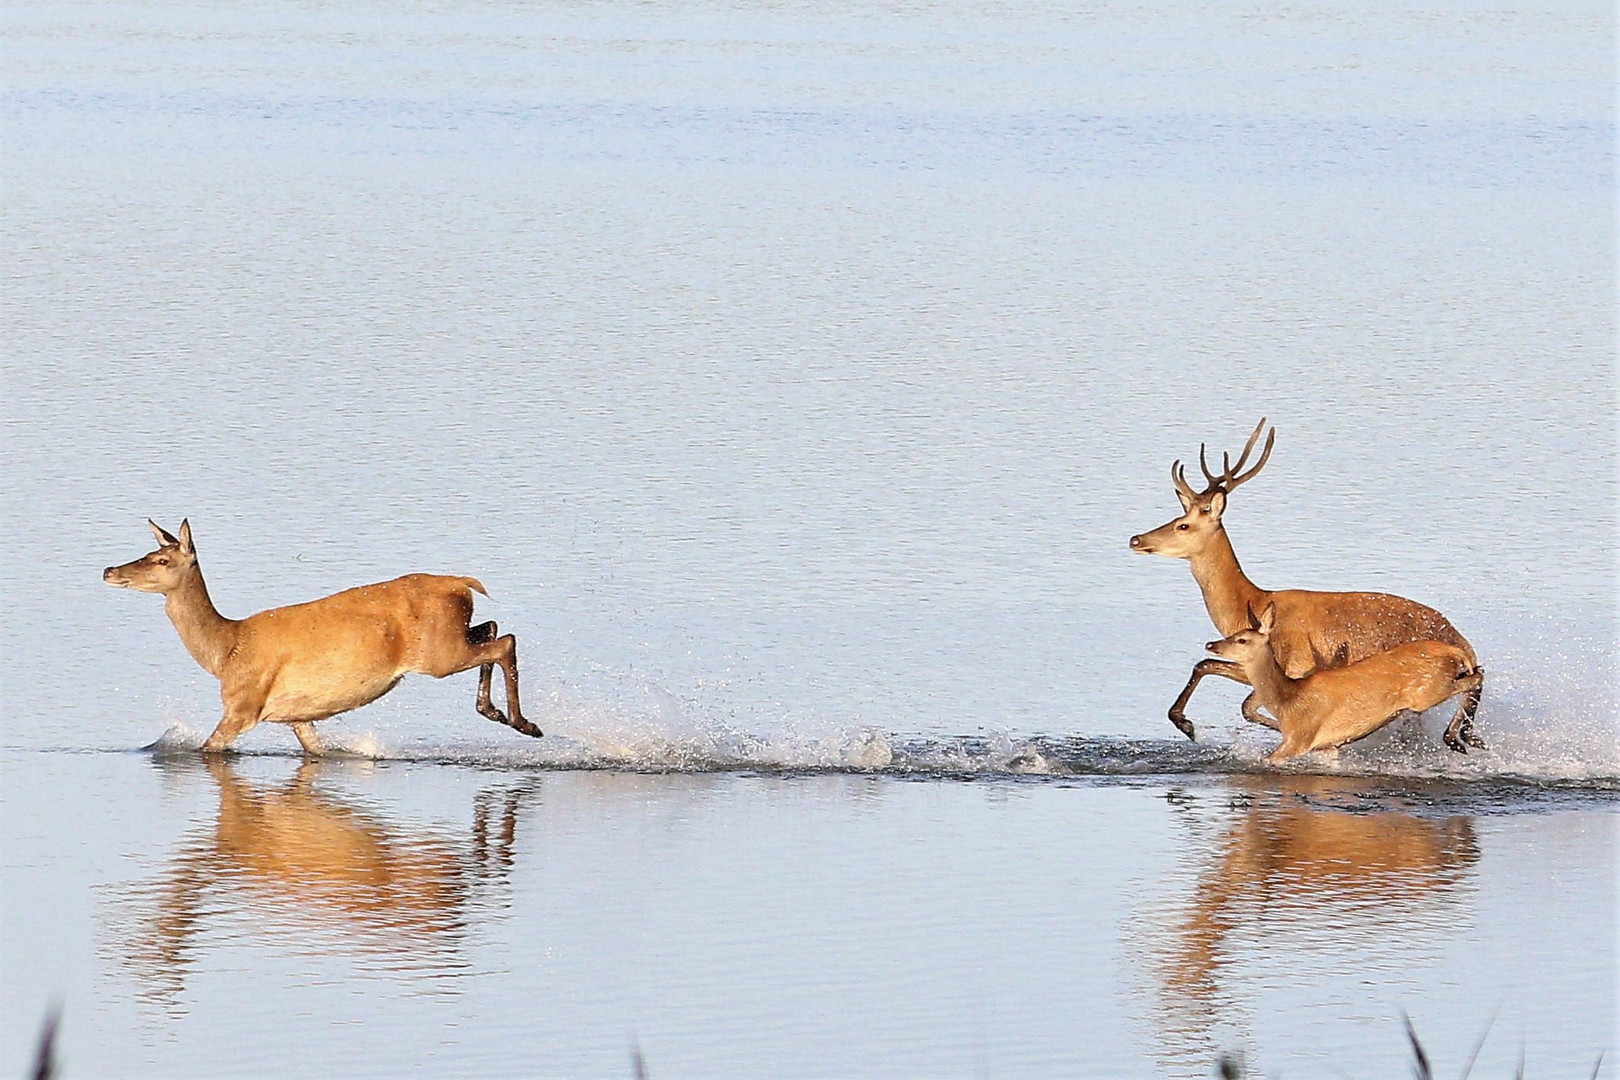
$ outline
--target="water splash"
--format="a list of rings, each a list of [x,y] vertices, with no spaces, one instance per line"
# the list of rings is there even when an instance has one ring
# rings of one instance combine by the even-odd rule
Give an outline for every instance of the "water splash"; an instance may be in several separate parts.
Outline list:
[[[181,722],[173,721],[167,729],[152,742],[140,748],[144,752],[160,757],[198,752],[207,737],[207,732],[192,729]]]
[[[1201,726],[1200,741],[993,732],[968,735],[910,734],[862,721],[843,723],[791,715],[742,715],[718,701],[682,699],[655,682],[621,673],[589,687],[541,686],[529,697],[530,714],[548,733],[542,741],[521,738],[498,729],[451,726],[467,734],[458,740],[414,739],[363,725],[366,713],[356,714],[323,734],[333,755],[381,761],[426,761],[499,768],[614,769],[661,772],[759,771],[881,773],[919,777],[1115,777],[1304,772],[1401,780],[1579,786],[1602,791],[1620,790],[1620,733],[1608,699],[1575,674],[1592,666],[1534,664],[1520,660],[1494,670],[1476,725],[1488,748],[1461,755],[1445,749],[1438,737],[1452,710],[1445,705],[1422,718],[1401,719],[1333,756],[1314,755],[1276,770],[1263,760],[1277,744],[1276,733],[1238,720]],[[158,755],[195,753],[206,734],[175,721],[146,751]],[[261,739],[236,747],[246,755],[298,756],[290,739]],[[412,723],[415,730],[448,730]]]

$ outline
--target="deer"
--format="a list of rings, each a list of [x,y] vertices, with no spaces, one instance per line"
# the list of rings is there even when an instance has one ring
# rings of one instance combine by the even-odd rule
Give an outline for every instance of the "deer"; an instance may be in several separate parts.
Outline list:
[[[1477,690],[1483,678],[1471,655],[1455,645],[1431,640],[1409,641],[1342,667],[1319,669],[1302,678],[1289,678],[1278,662],[1272,644],[1276,610],[1274,603],[1263,610],[1255,628],[1244,629],[1205,646],[1210,653],[1240,667],[1260,705],[1275,717],[1284,742],[1265,759],[1270,764],[1281,764],[1308,753],[1333,750],[1375,732],[1404,710],[1420,713],[1456,696]]]
[[[1301,678],[1321,668],[1339,668],[1411,641],[1435,641],[1454,646],[1468,655],[1471,669],[1479,670],[1472,647],[1442,614],[1427,606],[1396,595],[1370,592],[1268,591],[1257,587],[1243,572],[1221,520],[1232,491],[1258,474],[1270,458],[1277,432],[1273,425],[1257,462],[1244,469],[1268,422],[1262,417],[1235,462],[1224,452],[1220,474],[1211,471],[1202,443],[1198,459],[1208,485],[1200,492],[1191,488],[1179,459],[1171,465],[1171,477],[1184,513],[1159,528],[1131,537],[1129,547],[1136,553],[1187,559],[1216,629],[1223,637],[1257,625],[1258,614],[1268,606],[1276,607],[1276,628],[1270,642],[1282,669],[1290,678]],[[1185,716],[1185,707],[1202,678],[1213,675],[1248,684],[1240,665],[1208,657],[1196,664],[1186,685],[1167,713],[1172,724],[1191,740],[1196,728]],[[1483,680],[1465,695],[1443,736],[1445,745],[1459,754],[1486,745],[1472,730]],[[1251,722],[1275,728],[1277,723],[1258,711],[1253,693],[1244,700],[1241,714]]]
[[[238,737],[264,720],[289,724],[306,755],[319,756],[325,752],[314,723],[374,702],[413,672],[441,678],[477,667],[481,671],[475,709],[483,716],[537,739],[544,733],[521,715],[515,637],[500,634],[494,620],[472,626],[473,594],[489,595],[475,578],[418,573],[346,590],[306,603],[270,609],[241,620],[224,618],[214,607],[198,563],[188,518],[174,536],[147,519],[160,547],[141,558],[103,571],[108,585],[164,595],[166,612],[187,651],[201,667],[220,681],[224,715],[200,749],[205,753],[221,753]],[[491,702],[492,674],[497,665],[504,674],[509,716]]]

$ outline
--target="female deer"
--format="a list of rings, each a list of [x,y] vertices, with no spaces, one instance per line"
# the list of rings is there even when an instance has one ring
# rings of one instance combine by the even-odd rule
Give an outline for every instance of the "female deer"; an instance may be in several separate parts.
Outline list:
[[[476,707],[482,715],[536,738],[543,732],[522,717],[519,702],[515,637],[498,635],[494,621],[470,627],[473,591],[488,595],[474,578],[418,574],[347,590],[307,603],[268,610],[239,621],[225,618],[214,609],[198,564],[188,521],[183,521],[177,538],[149,521],[161,547],[140,559],[104,570],[104,580],[112,585],[165,595],[165,609],[192,658],[220,681],[225,714],[201,750],[216,753],[262,720],[289,724],[307,754],[324,753],[313,723],[370,703],[392,689],[407,672],[418,672],[440,678],[478,666],[480,678]],[[493,705],[490,694],[493,669],[498,664],[504,671],[510,717]]]

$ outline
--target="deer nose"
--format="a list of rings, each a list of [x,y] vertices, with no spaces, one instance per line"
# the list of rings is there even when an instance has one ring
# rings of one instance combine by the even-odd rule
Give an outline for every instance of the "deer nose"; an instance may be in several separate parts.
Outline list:
[[[1223,640],[1217,640],[1206,643],[1206,651],[1215,651],[1223,642]]]
[[[1135,535],[1130,538],[1129,546],[1134,549],[1140,549],[1143,545],[1143,539],[1141,535]]]
[[[104,570],[103,577],[103,581],[110,581],[114,572],[115,568],[109,567]]]

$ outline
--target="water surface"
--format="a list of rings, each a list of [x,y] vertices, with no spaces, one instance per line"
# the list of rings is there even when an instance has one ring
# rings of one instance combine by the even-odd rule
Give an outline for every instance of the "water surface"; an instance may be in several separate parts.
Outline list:
[[[0,1069],[20,1074],[49,1001],[63,1001],[66,1075],[629,1075],[635,1046],[655,1076],[1209,1075],[1218,1054],[1241,1049],[1267,1076],[1406,1072],[1402,1009],[1452,1073],[1488,1027],[1477,1075],[1585,1075],[1616,1041],[1616,642],[1613,10],[1581,1],[1487,11],[1469,3],[996,5],[291,5],[111,2],[7,8],[4,77],[5,669]],[[1212,630],[1184,565],[1130,555],[1125,541],[1175,512],[1169,462],[1238,445],[1262,414],[1281,432],[1267,471],[1234,495],[1226,521],[1243,565],[1261,586],[1387,589],[1442,609],[1473,642],[1490,675],[1478,723],[1491,748],[1462,759],[1437,745],[1443,715],[1386,729],[1317,776],[1264,771],[1271,737],[1237,718],[1238,688],[1205,684],[1191,707],[1201,741],[1178,740],[1163,715]],[[493,594],[479,611],[518,636],[537,743],[477,718],[471,677],[419,680],[323,729],[347,759],[304,764],[272,724],[211,765],[190,753],[217,720],[217,687],[185,654],[155,599],[106,589],[99,570],[149,550],[148,515],[172,530],[189,516],[214,599],[231,617],[415,570],[476,574]]]

